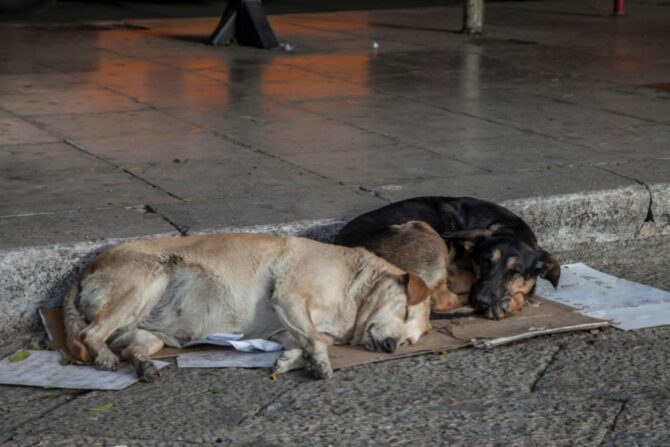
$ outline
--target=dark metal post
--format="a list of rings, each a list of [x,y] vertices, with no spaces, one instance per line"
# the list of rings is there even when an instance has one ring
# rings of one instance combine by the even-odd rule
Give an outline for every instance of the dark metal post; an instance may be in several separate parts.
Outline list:
[[[250,46],[267,49],[279,46],[279,43],[270,25],[262,6],[261,0],[230,0],[225,10],[217,27],[208,41],[215,46],[235,40],[240,44]]]
[[[464,16],[462,33],[463,32],[470,35],[483,33],[484,7],[484,0],[464,0]]]

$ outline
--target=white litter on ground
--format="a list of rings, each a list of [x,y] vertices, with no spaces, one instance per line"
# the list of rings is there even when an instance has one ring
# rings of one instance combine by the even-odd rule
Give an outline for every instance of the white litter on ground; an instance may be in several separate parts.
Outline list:
[[[234,348],[235,350],[245,352],[254,352],[258,351],[267,352],[273,352],[280,351],[284,348],[281,344],[273,341],[262,339],[252,339],[242,340],[244,334],[222,333],[215,333],[204,338],[187,343],[182,347],[187,347],[204,344],[220,346],[229,346]]]
[[[558,290],[554,290],[546,281],[540,281],[536,291],[537,295],[571,307],[584,315],[601,319],[612,320],[614,326],[623,330],[639,329],[670,324],[670,293],[662,290],[606,274],[596,270],[582,263],[562,265],[560,284]]]
[[[11,362],[9,356],[0,361],[0,383],[10,385],[34,386],[48,388],[87,389],[96,390],[121,390],[139,381],[133,367],[127,363],[121,363],[117,371],[106,371],[100,370],[93,366],[83,365],[60,365],[61,355],[58,351],[31,351],[28,357],[19,361]],[[168,362],[154,361],[155,365],[160,369],[168,365]]]
[[[220,351],[210,351],[182,354],[177,357],[177,366],[180,368],[225,368],[229,367],[252,368],[270,368],[274,365],[281,352],[258,352],[252,353],[224,350]]]

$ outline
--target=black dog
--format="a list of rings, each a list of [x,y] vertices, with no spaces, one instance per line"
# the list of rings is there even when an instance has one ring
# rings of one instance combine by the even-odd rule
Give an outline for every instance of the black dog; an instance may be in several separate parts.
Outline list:
[[[418,197],[397,202],[362,215],[349,222],[336,236],[335,244],[366,247],[369,241],[392,225],[402,224],[412,220],[424,221],[434,228],[448,244],[453,257],[451,264],[465,271],[450,273],[449,283],[451,289],[452,279],[471,275],[465,290],[452,290],[457,293],[465,293],[469,287],[469,300],[472,307],[484,313],[490,318],[500,319],[514,314],[524,306],[528,297],[533,296],[538,275],[548,280],[556,288],[560,278],[560,265],[549,253],[538,246],[535,234],[521,218],[508,210],[494,203],[469,197]]]

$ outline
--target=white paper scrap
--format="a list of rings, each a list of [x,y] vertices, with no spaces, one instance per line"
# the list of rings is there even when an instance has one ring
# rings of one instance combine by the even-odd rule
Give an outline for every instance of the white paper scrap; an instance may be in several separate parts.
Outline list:
[[[246,353],[234,351],[225,350],[221,351],[212,351],[196,352],[179,355],[177,358],[177,366],[180,368],[223,368],[230,367],[253,368],[270,368],[274,365],[281,352],[266,352]]]
[[[11,363],[8,356],[0,361],[0,384],[31,386],[50,388],[84,389],[105,390],[120,390],[125,388],[139,380],[133,367],[127,363],[121,363],[117,371],[104,371],[88,365],[60,365],[61,354],[56,351],[30,351],[30,356],[23,360]],[[168,362],[154,361],[155,365],[160,369],[168,365]]]
[[[228,346],[232,347],[238,351],[247,352],[263,351],[264,352],[273,352],[280,351],[284,348],[281,344],[273,341],[262,339],[256,339],[240,340],[243,338],[243,334],[222,333],[215,333],[204,338],[187,343],[182,347],[188,347],[203,344],[207,344],[221,346]]]
[[[572,307],[582,314],[596,318],[612,320],[615,327],[625,330],[645,328],[670,324],[670,292],[665,291],[641,284],[612,276],[593,269],[582,263],[562,265],[560,284],[558,290],[554,290],[546,281],[539,281],[536,294],[556,302]]]

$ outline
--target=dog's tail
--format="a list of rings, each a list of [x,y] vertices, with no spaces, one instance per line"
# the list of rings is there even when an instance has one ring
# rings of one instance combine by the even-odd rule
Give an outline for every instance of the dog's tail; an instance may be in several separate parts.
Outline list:
[[[86,328],[87,324],[76,303],[80,288],[79,281],[76,281],[70,288],[64,297],[63,308],[64,323],[66,336],[66,344],[73,361],[77,362],[90,363],[92,360],[88,350],[80,338],[80,333]]]

